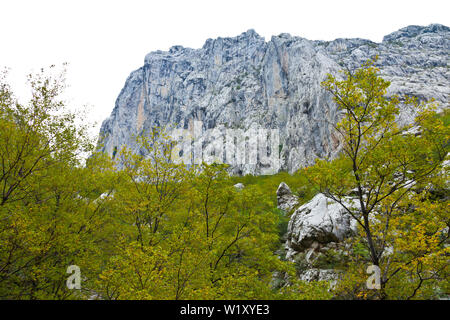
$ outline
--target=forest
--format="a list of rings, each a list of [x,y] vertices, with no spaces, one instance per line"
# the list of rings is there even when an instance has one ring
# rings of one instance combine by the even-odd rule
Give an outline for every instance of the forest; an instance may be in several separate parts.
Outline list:
[[[450,295],[449,275],[450,234],[448,161],[450,134],[448,109],[437,112],[433,101],[420,101],[413,97],[385,96],[390,83],[380,76],[376,67],[370,61],[355,70],[346,70],[337,76],[330,75],[321,85],[333,97],[343,116],[335,126],[342,142],[342,151],[336,159],[323,159],[292,174],[282,172],[268,176],[230,176],[227,164],[214,163],[189,166],[174,162],[172,156],[175,144],[161,127],[135,138],[147,157],[123,147],[112,156],[98,151],[98,141],[89,135],[89,123],[81,115],[70,110],[60,97],[64,89],[64,77],[54,77],[46,70],[30,75],[28,80],[32,94],[28,102],[22,104],[12,91],[5,72],[0,79],[0,299],[102,299],[109,300],[262,299],[266,300],[289,299],[437,299]],[[340,204],[357,223],[358,233],[344,241],[346,245],[321,257],[317,263],[335,270],[339,276],[336,281],[303,281],[298,276],[305,263],[286,259],[283,239],[291,214],[277,208],[276,189],[281,182],[287,183],[303,205],[319,193]],[[398,126],[396,118],[402,105],[411,105],[417,112],[412,125]],[[367,288],[368,266],[375,266],[380,271],[377,289]],[[76,266],[80,273],[79,287],[68,288],[68,266]],[[346,200],[351,194],[356,204],[348,207]],[[244,188],[235,188],[236,183],[242,183]]]

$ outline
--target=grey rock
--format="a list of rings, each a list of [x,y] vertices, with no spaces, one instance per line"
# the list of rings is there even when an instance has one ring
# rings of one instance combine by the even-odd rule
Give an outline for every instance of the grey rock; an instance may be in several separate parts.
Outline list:
[[[299,275],[299,279],[305,281],[309,282],[314,281],[329,281],[333,282],[337,280],[339,275],[339,273],[332,269],[321,269],[314,268],[306,270]]]
[[[240,183],[238,183],[234,185],[235,188],[239,190],[245,189],[243,188],[245,187],[244,184]]]
[[[296,209],[292,215],[288,225],[286,247],[287,252],[286,259],[293,260],[296,254],[300,252],[305,252],[309,250],[313,250],[321,245],[343,241],[344,239],[353,235],[357,232],[356,220],[351,217],[339,203],[329,199],[324,195],[319,193],[310,201]],[[357,208],[357,203],[351,198],[346,199],[346,206],[350,208]]]
[[[381,43],[360,39],[337,39],[333,41],[313,41],[287,34],[281,34],[266,41],[252,29],[236,37],[208,39],[202,48],[196,49],[174,46],[168,51],[158,51],[147,54],[142,67],[131,73],[118,97],[110,117],[103,122],[101,129],[102,143],[98,148],[112,155],[114,149],[126,145],[136,152],[143,152],[135,145],[133,137],[151,131],[153,127],[170,126],[188,129],[195,120],[203,121],[203,131],[214,128],[223,133],[228,128],[247,130],[254,127],[279,130],[279,152],[282,170],[293,172],[302,167],[313,164],[316,158],[333,158],[339,153],[340,141],[332,126],[339,118],[339,112],[331,97],[320,85],[328,73],[336,74],[342,67],[356,68],[368,59],[378,55],[377,65],[380,69],[382,76],[391,82],[388,94],[399,94],[414,95],[422,99],[435,98],[441,109],[448,106],[450,87],[450,74],[448,64],[450,36],[449,28],[441,25],[410,26],[387,35]],[[264,174],[263,166],[259,162],[254,165],[235,165],[231,167],[232,173],[241,174]],[[399,120],[402,124],[411,122],[416,111],[403,108]]]
[[[286,212],[290,212],[298,203],[298,197],[294,195],[289,187],[286,183],[282,182],[281,182],[278,188],[276,193],[277,195],[277,207],[282,210]]]

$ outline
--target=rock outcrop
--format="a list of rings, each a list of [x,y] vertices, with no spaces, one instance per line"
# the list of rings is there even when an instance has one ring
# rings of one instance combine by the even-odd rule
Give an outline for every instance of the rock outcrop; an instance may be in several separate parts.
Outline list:
[[[450,28],[440,25],[410,26],[386,36],[381,43],[360,39],[339,39],[332,41],[314,41],[281,33],[267,41],[252,30],[233,38],[208,39],[201,49],[192,49],[174,45],[168,52],[158,51],[150,53],[146,56],[142,67],[131,73],[118,97],[110,117],[103,122],[101,129],[103,139],[101,149],[111,154],[122,146],[128,145],[135,151],[140,152],[133,138],[157,126],[170,126],[192,130],[194,120],[202,122],[201,133],[209,129],[216,129],[220,136],[229,128],[247,130],[254,128],[276,129],[279,133],[279,142],[276,150],[270,150],[271,154],[279,156],[281,169],[293,172],[299,168],[312,164],[316,158],[333,157],[338,153],[340,145],[338,137],[332,128],[339,117],[338,110],[330,95],[322,89],[321,83],[329,72],[335,74],[344,67],[354,68],[378,54],[377,66],[381,69],[381,75],[391,82],[389,93],[414,95],[422,99],[435,98],[442,108],[448,106],[450,87],[450,74],[448,64],[448,54],[450,47]],[[258,174],[265,173],[259,160],[256,164],[235,165],[231,167],[234,173],[241,174],[251,173]],[[403,109],[399,121],[411,122],[414,111]]]
[[[331,243],[337,243],[354,234],[357,230],[356,222],[344,209],[340,204],[329,199],[322,194],[317,194],[312,200],[301,206],[292,214],[288,225],[286,246],[287,252],[286,258],[294,261],[294,256],[299,253],[318,249]],[[350,197],[346,206],[356,206]]]
[[[282,182],[279,186],[276,193],[277,195],[277,205],[278,209],[280,209],[288,213],[289,212],[298,204],[298,197],[292,193],[291,189],[289,187],[286,183]]]
[[[238,190],[243,190],[245,186],[243,185],[245,184],[239,183],[235,184],[234,187]]]
[[[332,281],[337,279],[339,272],[334,268],[345,259],[349,246],[344,240],[356,234],[357,230],[357,223],[345,210],[342,205],[328,198],[323,194],[319,193],[310,201],[295,209],[290,218],[286,234],[283,236],[286,259],[295,262],[297,266],[297,274],[300,279],[306,281]],[[288,213],[298,206],[298,198],[291,191],[288,185],[283,182],[279,185],[277,192],[278,207]],[[349,196],[345,201],[346,207],[359,207],[353,197]]]

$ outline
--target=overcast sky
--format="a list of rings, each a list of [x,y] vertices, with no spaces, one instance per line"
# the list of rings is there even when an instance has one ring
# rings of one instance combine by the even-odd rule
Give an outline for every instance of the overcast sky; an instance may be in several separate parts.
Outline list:
[[[0,68],[7,67],[11,69],[9,79],[19,96],[26,96],[27,90],[25,77],[29,72],[53,64],[60,65],[64,62],[69,62],[67,80],[69,87],[66,93],[72,108],[87,104],[91,106],[90,119],[99,123],[109,115],[129,73],[143,65],[144,57],[149,51],[166,50],[174,44],[194,48],[200,48],[207,38],[235,36],[251,28],[269,41],[271,36],[286,33],[314,40],[331,40],[342,37],[358,37],[380,42],[383,36],[408,25],[427,25],[431,23],[438,23],[450,26],[450,1],[446,0],[328,0],[289,1],[285,0],[227,0],[223,1],[205,0],[122,1],[76,0],[0,0]]]

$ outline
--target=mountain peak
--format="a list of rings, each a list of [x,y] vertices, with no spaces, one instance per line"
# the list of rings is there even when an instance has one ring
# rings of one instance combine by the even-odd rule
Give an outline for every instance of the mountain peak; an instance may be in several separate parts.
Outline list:
[[[241,36],[247,37],[250,38],[261,38],[261,36],[253,29],[248,29],[247,31],[242,33]]]
[[[422,34],[429,33],[436,33],[436,34],[444,32],[449,32],[450,28],[446,26],[439,24],[431,24],[427,26],[412,25],[402,28],[394,32],[387,35],[383,38],[383,42],[393,41],[403,37],[412,38]]]

